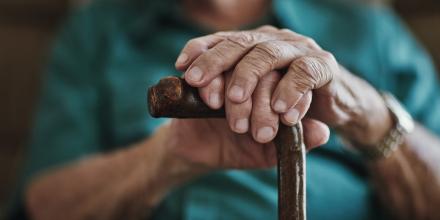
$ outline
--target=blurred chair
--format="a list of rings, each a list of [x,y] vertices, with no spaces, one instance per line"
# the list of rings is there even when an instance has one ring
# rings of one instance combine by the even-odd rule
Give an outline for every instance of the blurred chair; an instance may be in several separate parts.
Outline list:
[[[0,219],[2,219],[2,205],[10,192],[16,175],[16,171],[21,165],[24,148],[29,130],[33,109],[38,93],[40,74],[46,60],[50,43],[54,33],[62,18],[65,14],[69,5],[68,0],[0,0],[0,108]]]
[[[418,38],[427,48],[433,56],[436,63],[438,69],[440,70],[440,5],[440,1],[436,0],[420,0],[416,1],[412,0],[394,0],[394,5],[398,12],[399,12]]]

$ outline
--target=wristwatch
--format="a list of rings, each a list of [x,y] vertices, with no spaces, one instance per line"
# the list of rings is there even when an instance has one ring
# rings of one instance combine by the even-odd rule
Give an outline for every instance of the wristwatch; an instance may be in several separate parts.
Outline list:
[[[387,92],[381,92],[381,95],[387,107],[393,118],[394,126],[384,138],[374,147],[366,147],[358,148],[361,154],[368,159],[377,159],[389,157],[404,141],[404,136],[413,131],[415,124],[413,119],[410,115],[393,95]]]

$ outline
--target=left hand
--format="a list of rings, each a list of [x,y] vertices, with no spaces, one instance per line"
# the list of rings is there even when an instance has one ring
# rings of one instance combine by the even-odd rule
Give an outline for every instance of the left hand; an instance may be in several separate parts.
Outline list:
[[[380,96],[374,88],[361,79],[353,75],[340,66],[332,54],[324,50],[312,39],[286,29],[280,29],[270,26],[264,26],[255,30],[232,32],[221,32],[190,40],[182,51],[176,63],[176,68],[185,72],[184,77],[189,84],[198,88],[202,99],[212,108],[220,108],[224,103],[230,128],[237,133],[245,133],[250,129],[255,140],[261,143],[267,143],[275,137],[280,120],[287,125],[294,125],[305,116],[319,120],[330,126],[338,129],[345,135],[359,143],[367,145],[373,145],[381,140],[391,126],[391,118]],[[280,71],[286,73],[281,76]],[[222,74],[230,71],[230,74]]]

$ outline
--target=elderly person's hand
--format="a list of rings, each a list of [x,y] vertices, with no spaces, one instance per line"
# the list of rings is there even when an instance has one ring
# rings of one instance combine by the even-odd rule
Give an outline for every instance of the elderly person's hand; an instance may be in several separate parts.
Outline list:
[[[256,30],[231,32],[221,32],[190,40],[184,48],[176,61],[176,68],[185,72],[184,77],[189,84],[198,88],[202,98],[211,108],[220,108],[224,103],[226,111],[228,123],[231,129],[237,133],[247,133],[249,128],[255,140],[261,143],[268,143],[274,138],[277,132],[279,120],[288,125],[292,125],[305,117],[311,117],[339,130],[347,137],[365,146],[372,145],[380,141],[390,128],[392,124],[392,120],[386,107],[377,91],[366,82],[350,73],[340,66],[332,54],[324,50],[312,39],[285,29],[279,29],[269,26],[264,26]],[[283,73],[278,75],[272,71],[278,71]]]

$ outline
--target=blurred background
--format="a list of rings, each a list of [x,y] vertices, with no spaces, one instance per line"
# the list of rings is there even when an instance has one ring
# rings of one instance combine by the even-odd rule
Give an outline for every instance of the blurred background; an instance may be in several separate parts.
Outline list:
[[[0,7],[0,220],[4,214],[3,208],[14,184],[16,172],[22,164],[22,156],[24,152],[34,109],[38,95],[40,79],[51,44],[59,26],[69,11],[73,8],[85,3],[88,0],[0,0]],[[417,37],[426,47],[432,55],[438,67],[440,67],[440,0],[396,0],[390,2],[407,23]]]

